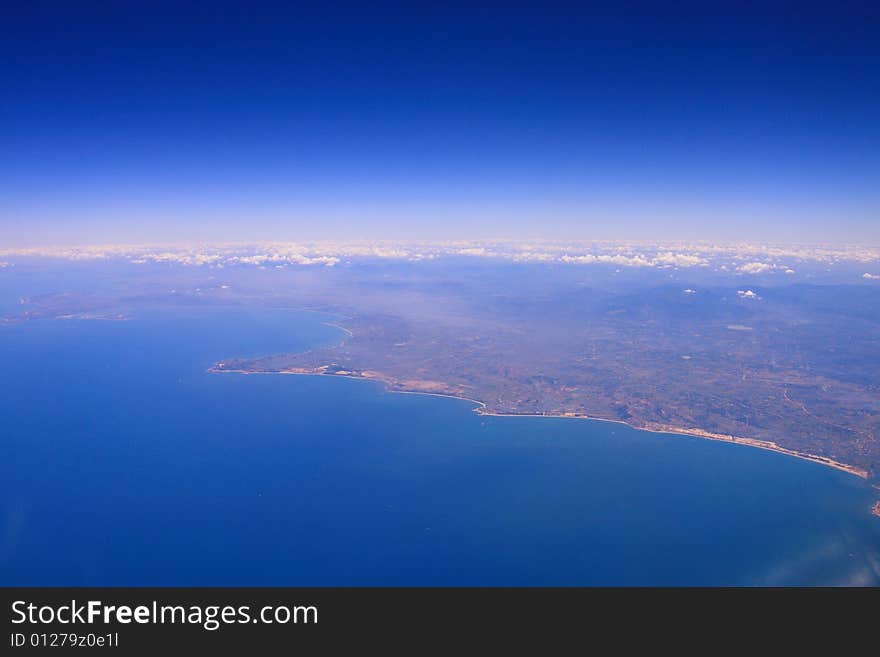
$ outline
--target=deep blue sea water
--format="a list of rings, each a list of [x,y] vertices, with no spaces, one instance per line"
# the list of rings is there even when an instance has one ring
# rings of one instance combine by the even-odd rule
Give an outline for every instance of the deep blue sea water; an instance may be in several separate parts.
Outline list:
[[[779,454],[692,438],[643,432],[612,423],[564,419],[479,417],[467,401],[386,392],[376,383],[324,377],[210,374],[204,370],[220,358],[299,350],[338,340],[342,334],[318,314],[226,308],[138,311],[131,322],[38,320],[0,329],[0,585],[537,585],[880,584],[880,520],[868,514],[874,493],[860,478]]]

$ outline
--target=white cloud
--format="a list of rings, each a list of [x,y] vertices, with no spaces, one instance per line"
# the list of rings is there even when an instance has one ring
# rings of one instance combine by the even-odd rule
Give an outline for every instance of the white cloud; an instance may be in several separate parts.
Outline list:
[[[512,255],[512,259],[517,262],[549,262],[556,261],[558,257],[553,254],[542,252],[527,251],[522,253],[516,253]]]
[[[880,280],[880,275],[875,275],[865,272],[862,276],[862,278],[870,280]]]
[[[741,273],[756,274],[763,273],[775,269],[775,266],[764,262],[751,262],[746,264],[742,265],[737,268]]]
[[[744,299],[760,300],[762,298],[758,294],[753,291],[749,289],[744,291],[742,290],[737,291],[739,298]]]
[[[690,295],[694,294],[697,292],[694,290],[689,288],[684,290],[684,293]]]
[[[16,249],[0,249],[0,260],[14,262],[16,258],[43,257],[77,260],[123,260],[142,265],[158,263],[207,268],[246,267],[334,266],[342,262],[351,263],[361,260],[387,259],[411,262],[463,256],[498,259],[522,263],[555,263],[575,265],[610,265],[620,268],[676,268],[711,267],[716,271],[758,274],[779,270],[791,275],[800,262],[819,263],[829,269],[842,262],[880,263],[880,248],[857,245],[843,246],[816,245],[779,246],[741,243],[733,244],[712,244],[696,242],[611,242],[543,241],[530,243],[482,240],[478,241],[412,242],[279,242],[185,245],[103,245],[72,247],[47,247]],[[789,265],[773,264],[786,261]]]
[[[666,265],[680,267],[687,267],[707,265],[708,261],[704,258],[696,255],[691,254],[668,252],[664,252],[658,254],[653,260],[654,265]]]

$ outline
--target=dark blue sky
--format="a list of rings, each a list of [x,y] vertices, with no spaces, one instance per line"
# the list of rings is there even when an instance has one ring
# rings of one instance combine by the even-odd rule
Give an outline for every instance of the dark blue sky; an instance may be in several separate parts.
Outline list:
[[[516,237],[880,242],[880,11],[867,5],[745,5],[609,5],[370,3],[40,3],[4,3],[0,41],[0,242],[11,244],[128,241],[279,239]]]

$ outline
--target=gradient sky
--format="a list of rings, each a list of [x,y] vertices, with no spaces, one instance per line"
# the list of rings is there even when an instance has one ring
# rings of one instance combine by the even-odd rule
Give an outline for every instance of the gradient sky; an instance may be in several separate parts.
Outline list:
[[[880,242],[880,13],[876,4],[785,5],[719,9],[715,3],[656,5],[612,3],[574,10],[565,4],[295,3],[33,3],[4,4],[0,28],[0,241],[3,245],[202,240],[539,238]]]

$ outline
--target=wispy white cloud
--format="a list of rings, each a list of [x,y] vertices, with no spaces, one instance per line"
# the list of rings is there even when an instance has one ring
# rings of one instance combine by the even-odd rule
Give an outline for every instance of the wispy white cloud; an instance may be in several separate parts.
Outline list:
[[[668,251],[661,253],[654,257],[653,262],[655,266],[691,267],[696,266],[703,266],[708,265],[708,260],[698,255],[686,253],[679,253]]]
[[[507,241],[450,241],[445,242],[269,242],[246,244],[172,245],[108,245],[0,250],[0,256],[7,260],[28,257],[58,258],[72,260],[125,260],[136,264],[165,263],[199,267],[245,267],[333,266],[358,261],[381,260],[419,261],[446,258],[491,258],[523,263],[557,263],[563,265],[603,265],[628,268],[686,269],[696,267],[708,267],[721,271],[755,274],[782,272],[795,274],[791,264],[811,262],[829,266],[845,262],[880,262],[880,248],[857,246],[770,246],[747,244],[733,244],[551,241],[526,243]]]
[[[774,265],[762,262],[749,262],[738,267],[737,270],[742,273],[755,274],[765,273],[776,268]]]

